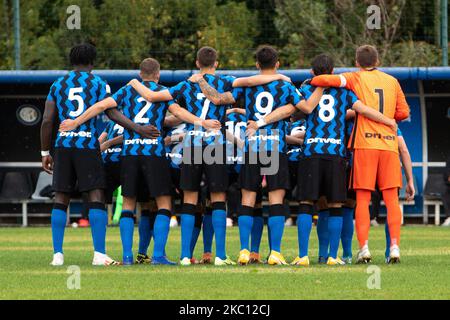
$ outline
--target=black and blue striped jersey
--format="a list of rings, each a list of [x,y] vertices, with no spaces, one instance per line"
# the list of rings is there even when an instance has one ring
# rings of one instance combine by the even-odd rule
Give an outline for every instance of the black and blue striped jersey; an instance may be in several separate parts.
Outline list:
[[[274,81],[270,83],[253,87],[241,88],[237,88],[233,89],[232,94],[236,101],[239,99],[242,94],[244,95],[246,110],[246,117],[247,121],[258,121],[276,109],[289,104],[297,105],[302,99],[302,95],[291,83],[284,81]],[[258,152],[262,151],[267,152],[277,152],[286,153],[287,149],[285,135],[286,137],[286,122],[282,120],[267,125],[257,130],[253,136],[245,139],[245,152]]]
[[[115,145],[105,150],[102,154],[103,162],[107,163],[112,162],[119,162],[122,151],[122,145]],[[104,133],[105,131],[107,135],[106,140],[110,140],[120,136],[124,134],[124,128],[118,124],[114,123],[113,121],[109,121],[105,128]]]
[[[238,112],[228,113],[226,120],[226,129],[230,134],[239,139],[243,142],[245,141],[246,121],[246,116]],[[230,169],[236,173],[239,173],[242,164],[244,160],[244,149],[237,144],[232,142],[227,139],[226,147],[227,163],[230,167]]]
[[[163,131],[163,125],[166,113],[169,106],[174,103],[173,101],[152,103],[146,100],[142,97],[130,86],[124,86],[112,96],[125,116],[130,119],[135,123],[142,125],[154,125],[159,131]],[[140,155],[165,157],[165,148],[162,136],[155,139],[151,139],[145,138],[133,131],[124,129],[124,140],[122,154],[124,156],[133,156]],[[158,91],[165,90],[165,87],[154,82],[144,81],[143,85],[154,91]]]
[[[306,122],[306,130],[304,146],[304,156],[309,157],[313,155],[326,155],[346,157],[346,123],[345,119],[347,110],[351,108],[359,100],[352,91],[342,88],[326,88],[324,92],[319,104],[311,114],[307,115]],[[299,88],[302,95],[307,99],[311,96],[315,89],[315,87],[309,84],[308,80]]]
[[[55,102],[60,122],[69,119],[74,119],[81,115],[90,107],[96,103],[108,97],[110,92],[109,87],[105,81],[99,77],[89,72],[71,71],[66,75],[57,79],[52,85],[46,100]],[[58,132],[54,147],[64,148],[95,149],[99,149],[97,125],[95,117],[72,131],[68,132]]]
[[[293,122],[288,122],[287,125],[287,135],[294,135],[300,132],[305,132],[306,130],[306,121],[303,119]],[[296,145],[288,144],[288,150],[287,152],[289,161],[291,161],[295,162],[299,161],[303,154],[303,145]]]
[[[170,162],[171,168],[175,169],[180,170],[183,159],[183,142],[178,142],[166,146],[165,151],[166,149],[166,156]],[[166,136],[170,137],[176,135],[183,134],[181,133],[186,133],[186,125],[187,124],[183,123],[174,127],[167,131],[167,135]]]
[[[217,106],[208,100],[202,92],[200,87],[197,83],[193,83],[188,81],[184,81],[169,89],[169,92],[179,105],[188,110],[189,112],[202,119],[208,119],[217,120],[224,124],[225,120],[226,110],[229,106],[225,105]],[[207,132],[201,127],[196,127],[192,124],[186,124],[187,135],[185,140],[185,145],[195,146],[210,145],[214,143],[224,144],[225,140],[223,135],[224,129],[218,132]],[[204,79],[214,88],[220,93],[223,93],[232,90],[232,84],[236,78],[224,75],[215,75],[205,74]]]

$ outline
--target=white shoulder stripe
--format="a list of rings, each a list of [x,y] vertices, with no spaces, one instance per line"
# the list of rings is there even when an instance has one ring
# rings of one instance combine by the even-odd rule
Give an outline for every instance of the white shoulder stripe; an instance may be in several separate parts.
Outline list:
[[[347,82],[346,78],[342,75],[339,75],[341,82],[340,87],[345,87],[347,83]]]

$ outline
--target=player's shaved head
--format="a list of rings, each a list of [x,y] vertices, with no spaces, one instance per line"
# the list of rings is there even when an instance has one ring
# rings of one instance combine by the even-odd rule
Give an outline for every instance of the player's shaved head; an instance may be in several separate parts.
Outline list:
[[[362,68],[370,68],[378,66],[379,62],[379,55],[377,50],[376,47],[369,45],[364,45],[357,48],[356,53],[356,61],[358,65]]]
[[[270,46],[265,45],[258,48],[256,52],[256,60],[259,65],[260,69],[264,70],[265,69],[272,69],[276,67],[278,60],[278,53],[276,49]]]
[[[151,58],[147,58],[142,61],[140,65],[141,78],[146,79],[159,79],[160,67],[160,66],[159,62],[155,59]]]
[[[93,66],[97,55],[96,49],[93,45],[85,43],[86,44],[80,44],[73,47],[70,52],[69,56],[71,65],[74,66]]]
[[[200,48],[197,53],[197,61],[199,65],[200,68],[215,68],[218,57],[217,51],[214,48],[206,46],[201,48]]]
[[[313,59],[312,64],[312,69],[314,73],[316,76],[324,74],[332,74],[334,67],[334,62],[332,58],[328,55],[324,54],[320,54]]]

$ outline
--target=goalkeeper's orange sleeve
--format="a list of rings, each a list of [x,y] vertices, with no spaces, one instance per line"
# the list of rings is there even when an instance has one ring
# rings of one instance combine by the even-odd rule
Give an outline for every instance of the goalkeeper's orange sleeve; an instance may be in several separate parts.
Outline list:
[[[319,87],[345,87],[346,83],[346,78],[341,75],[321,75],[314,77],[311,81],[311,85]]]
[[[410,109],[407,102],[404,94],[400,86],[397,81],[397,103],[394,118],[396,121],[400,121],[404,120],[408,118],[410,114]]]

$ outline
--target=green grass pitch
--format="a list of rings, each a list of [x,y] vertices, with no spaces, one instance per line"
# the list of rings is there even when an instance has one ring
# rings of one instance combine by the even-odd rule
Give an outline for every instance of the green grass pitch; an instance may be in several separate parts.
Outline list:
[[[428,299],[450,299],[450,229],[443,228],[406,226],[402,232],[402,263],[398,265],[384,265],[384,227],[372,228],[370,243],[375,265],[380,267],[381,289],[368,289],[367,282],[370,276],[365,265],[356,265],[336,267],[320,266],[315,263],[317,259],[317,237],[314,229],[311,238],[311,258],[314,263],[310,268],[269,266],[223,267],[205,266],[177,267],[139,265],[128,267],[91,267],[92,251],[89,229],[67,229],[65,240],[65,267],[49,267],[52,253],[50,228],[0,228],[0,299],[227,299]],[[286,228],[283,244],[283,253],[289,262],[297,255],[296,228]],[[109,255],[116,259],[121,256],[119,228],[109,228],[107,246]],[[178,258],[180,229],[171,229],[167,251],[170,258],[174,260]],[[68,275],[67,268],[72,264],[80,267],[80,290],[70,290],[67,286]],[[238,228],[228,229],[228,253],[235,259],[239,249]],[[262,253],[267,254],[266,229],[262,245]],[[201,236],[195,253],[199,257],[202,249]]]

